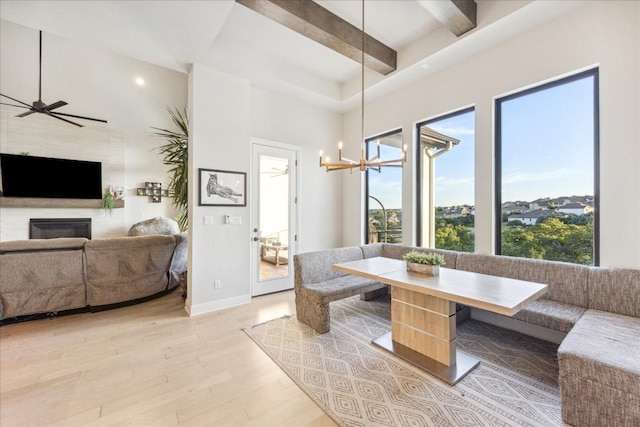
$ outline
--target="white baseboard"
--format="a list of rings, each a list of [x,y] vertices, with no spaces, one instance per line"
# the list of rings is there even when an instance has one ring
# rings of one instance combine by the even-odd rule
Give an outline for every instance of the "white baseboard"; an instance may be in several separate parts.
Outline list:
[[[476,308],[471,308],[471,318],[486,323],[525,334],[531,336],[559,344],[566,337],[566,333],[532,324],[480,309]]]
[[[251,295],[248,294],[240,296],[198,304],[194,305],[186,304],[185,309],[190,316],[195,316],[217,311],[223,309],[250,303],[251,301]]]

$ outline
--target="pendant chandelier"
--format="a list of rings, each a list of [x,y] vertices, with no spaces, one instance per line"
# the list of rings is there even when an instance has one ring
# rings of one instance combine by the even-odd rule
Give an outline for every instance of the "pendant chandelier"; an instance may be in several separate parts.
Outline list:
[[[320,150],[320,167],[325,167],[327,172],[339,170],[348,170],[352,173],[356,170],[365,171],[372,169],[381,172],[381,168],[387,166],[398,167],[402,167],[406,160],[406,153],[407,149],[406,144],[403,148],[402,155],[400,158],[388,160],[382,160],[380,150],[380,141],[378,140],[376,148],[376,154],[368,159],[366,153],[364,134],[364,90],[365,86],[364,82],[365,64],[365,37],[364,14],[364,4],[365,0],[362,0],[362,38],[361,61],[362,65],[361,70],[361,151],[359,160],[354,160],[343,157],[342,152],[343,144],[339,141],[338,148],[338,162],[331,162],[329,157],[323,157],[323,152]]]

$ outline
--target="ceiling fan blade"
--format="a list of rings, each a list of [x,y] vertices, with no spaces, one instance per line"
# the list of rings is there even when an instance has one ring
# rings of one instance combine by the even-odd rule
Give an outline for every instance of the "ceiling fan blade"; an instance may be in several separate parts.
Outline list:
[[[42,113],[57,119],[68,123],[74,125],[78,127],[85,127],[82,125],[69,120],[59,117],[57,113],[53,113],[46,111],[42,111]]]
[[[34,110],[32,107],[29,111],[25,112],[15,116],[15,117],[19,117],[21,118],[32,114],[37,112],[37,110]]]
[[[23,105],[31,109],[32,105],[25,103],[16,99],[3,94],[0,94],[0,96],[7,98],[13,101]]]
[[[57,119],[78,127],[84,127],[83,125],[64,118],[65,117],[69,117],[106,123],[106,120],[98,119],[82,116],[51,111],[64,106],[68,103],[61,100],[51,104],[47,105],[41,100],[42,86],[42,29],[39,32],[39,63],[38,100],[31,105],[23,102],[11,97],[1,94],[0,95],[20,104],[20,105],[2,103],[0,104],[24,108],[28,108],[29,110],[16,116],[17,117],[24,117],[34,113],[38,113],[45,114]]]
[[[54,112],[50,113],[53,114],[67,117],[71,117],[80,119],[96,121],[106,123],[108,122],[106,120],[93,118],[82,116],[64,113],[58,112]]]
[[[5,105],[10,106],[22,108],[31,108],[26,106],[21,105],[13,104],[8,103],[0,102],[1,105]]]
[[[48,105],[43,108],[45,110],[50,111],[57,108],[67,105],[68,104],[64,101],[59,101],[52,104]]]

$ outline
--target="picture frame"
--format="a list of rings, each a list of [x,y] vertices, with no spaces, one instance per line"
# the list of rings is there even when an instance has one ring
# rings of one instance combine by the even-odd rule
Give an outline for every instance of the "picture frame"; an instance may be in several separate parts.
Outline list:
[[[199,206],[228,206],[245,207],[247,203],[246,195],[247,191],[246,172],[242,172],[222,170],[199,168]]]

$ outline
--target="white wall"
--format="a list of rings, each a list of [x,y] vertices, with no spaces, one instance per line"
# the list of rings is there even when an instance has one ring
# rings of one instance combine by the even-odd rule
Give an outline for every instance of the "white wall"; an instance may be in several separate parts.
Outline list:
[[[192,68],[189,80],[189,99],[191,115],[189,154],[189,166],[190,198],[189,209],[190,223],[189,230],[190,258],[189,267],[187,309],[192,315],[250,301],[249,264],[250,244],[249,207],[230,207],[198,206],[199,168],[230,171],[248,172],[250,160],[250,85],[247,81],[195,64]],[[243,218],[241,226],[225,224],[223,218],[226,213]],[[214,217],[214,224],[204,225],[203,216]],[[214,280],[221,280],[221,289],[214,289]]]
[[[318,108],[271,93],[253,88],[251,97],[252,119],[251,136],[301,147],[298,190],[299,200],[299,251],[303,252],[341,246],[343,233],[341,216],[342,206],[342,196],[341,177],[335,173],[327,173],[319,167],[319,150],[327,151],[337,149],[337,144],[341,137],[341,115]]]
[[[341,126],[340,115],[251,87],[250,82],[195,64],[190,74],[189,92],[192,115],[190,153],[190,181],[197,187],[199,168],[246,172],[248,184],[252,181],[251,160],[251,137],[302,147],[299,169],[299,250],[304,251],[339,246],[342,240],[340,221],[341,190],[339,177],[325,173],[318,165],[318,151],[338,140]],[[230,207],[198,206],[198,194],[195,190],[191,195],[189,236],[191,256],[189,268],[187,310],[193,315],[248,302],[250,298],[250,252],[254,246],[251,241],[253,237],[250,208],[251,194],[247,194],[248,207]],[[242,225],[224,225],[224,214],[242,217]],[[204,216],[213,216],[214,224],[204,225]],[[214,289],[214,280],[221,280],[221,289]]]
[[[598,64],[600,71],[600,189],[601,224],[600,241],[601,266],[640,268],[640,194],[640,49],[640,2],[587,2],[570,13],[526,32],[508,41],[445,69],[434,72],[413,85],[366,105],[366,135],[401,126],[407,143],[413,146],[414,123],[471,105],[475,105],[476,119],[475,201],[476,205],[476,252],[492,254],[494,230],[493,209],[494,201],[493,100],[497,97]],[[360,244],[363,215],[358,216],[362,191],[358,177],[345,175],[343,228],[345,232],[344,245]],[[404,168],[403,213],[412,214],[414,183],[413,168]],[[359,136],[360,118],[356,111],[345,116],[345,135]]]
[[[56,217],[60,218],[92,217],[93,237],[123,236],[134,222],[157,216],[176,216],[169,198],[154,205],[147,198],[135,196],[135,189],[147,181],[156,181],[168,184],[167,168],[155,148],[162,144],[163,140],[150,136],[151,127],[172,128],[167,107],[185,108],[187,98],[187,75],[108,52],[94,49],[83,44],[43,33],[42,96],[44,102],[49,103],[64,99],[69,105],[59,108],[61,112],[104,119],[108,121],[106,125],[83,121],[86,127],[80,128],[38,114],[22,119],[13,117],[25,110],[2,106],[0,120],[0,152],[27,152],[32,154],[103,162],[103,185],[126,186],[130,188],[126,195],[124,209],[115,209],[110,217],[101,209],[40,209],[0,208],[0,241],[28,238],[28,218]],[[28,103],[34,102],[38,94],[38,31],[2,20],[0,27],[0,92]],[[133,80],[139,76],[146,80],[146,86],[137,86]],[[36,179],[47,179],[36,174]]]

